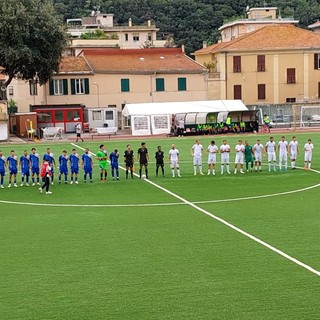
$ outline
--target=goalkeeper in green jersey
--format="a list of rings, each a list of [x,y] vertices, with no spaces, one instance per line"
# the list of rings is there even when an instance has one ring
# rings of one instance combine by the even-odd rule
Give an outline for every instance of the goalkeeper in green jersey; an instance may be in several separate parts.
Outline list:
[[[250,164],[250,172],[252,172],[254,163],[253,150],[252,146],[250,145],[248,140],[246,140],[245,143],[245,160],[247,173],[249,170],[249,162]]]
[[[105,182],[107,179],[107,169],[108,163],[107,161],[108,157],[107,152],[104,145],[100,145],[100,150],[97,152],[96,157],[97,157],[99,161],[100,173],[100,178],[101,182]],[[104,174],[104,178],[103,176]]]

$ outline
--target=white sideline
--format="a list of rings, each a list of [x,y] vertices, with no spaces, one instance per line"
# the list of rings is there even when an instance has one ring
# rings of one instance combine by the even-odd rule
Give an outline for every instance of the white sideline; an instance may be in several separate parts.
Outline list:
[[[203,213],[208,216],[217,221],[225,225],[239,233],[252,240],[258,243],[272,251],[278,254],[305,269],[318,276],[320,276],[320,271],[317,270],[295,258],[287,254],[281,250],[256,237],[241,229],[221,218],[201,208],[195,204],[174,193],[167,189],[155,183],[148,179],[143,180],[148,183],[170,195],[178,199],[184,203]],[[74,146],[82,150],[85,149],[73,143],[70,143]],[[119,167],[124,170],[120,165]],[[91,151],[90,153],[94,155]],[[138,176],[137,174],[134,175]]]

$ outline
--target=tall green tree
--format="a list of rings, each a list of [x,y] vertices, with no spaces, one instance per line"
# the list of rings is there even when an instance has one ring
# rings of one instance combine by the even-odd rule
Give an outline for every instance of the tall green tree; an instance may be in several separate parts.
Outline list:
[[[4,69],[3,73],[7,75],[8,77],[4,85],[8,86],[14,77],[20,78],[26,80],[36,79],[41,84],[46,83],[58,68],[60,60],[67,38],[66,32],[52,4],[45,0],[0,0],[0,64]]]

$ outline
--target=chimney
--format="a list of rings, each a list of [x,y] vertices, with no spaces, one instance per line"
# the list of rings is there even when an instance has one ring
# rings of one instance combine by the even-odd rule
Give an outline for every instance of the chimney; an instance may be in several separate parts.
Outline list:
[[[150,27],[151,27],[151,22],[150,18],[147,22],[147,26]]]
[[[184,54],[185,52],[185,45],[183,43],[181,46],[181,50]]]
[[[132,27],[132,18],[129,18],[128,25],[130,27]]]
[[[203,48],[207,48],[207,42],[205,41],[203,41]]]

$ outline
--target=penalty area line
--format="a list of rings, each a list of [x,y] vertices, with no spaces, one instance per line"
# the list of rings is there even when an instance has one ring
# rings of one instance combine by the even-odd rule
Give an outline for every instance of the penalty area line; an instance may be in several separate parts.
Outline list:
[[[270,250],[288,260],[318,276],[320,276],[320,271],[317,270],[297,259],[287,254],[283,251],[256,237],[221,218],[200,207],[175,193],[159,185],[148,179],[144,180],[144,181],[170,195],[186,204],[200,212],[221,223],[248,238]],[[74,146],[82,150],[85,149],[73,143],[70,143]],[[124,167],[119,166],[123,171]],[[95,155],[92,152],[90,153]]]

